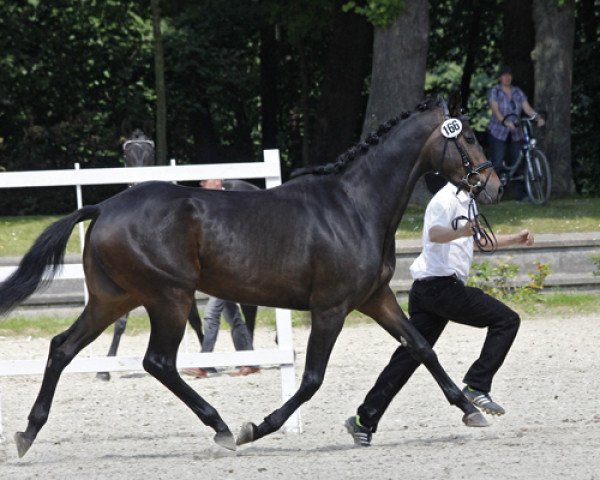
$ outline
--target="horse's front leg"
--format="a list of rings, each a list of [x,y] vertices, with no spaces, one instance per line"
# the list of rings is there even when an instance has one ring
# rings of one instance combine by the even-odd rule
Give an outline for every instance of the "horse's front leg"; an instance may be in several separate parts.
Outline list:
[[[475,406],[469,402],[458,387],[448,375],[439,362],[437,356],[428,342],[410,322],[398,304],[392,290],[386,286],[381,292],[359,308],[361,312],[373,318],[390,334],[408,348],[410,353],[418,362],[423,363],[439,385],[450,404],[455,405],[464,412],[463,421],[467,426],[484,426],[488,424],[483,416]]]
[[[322,384],[332,349],[343,325],[348,309],[338,307],[324,311],[312,310],[311,315],[312,327],[308,342],[305,367],[300,386],[296,393],[278,409],[266,417],[262,423],[257,426],[253,423],[247,423],[243,425],[237,440],[238,445],[254,441],[278,430],[293,413],[316,393]]]

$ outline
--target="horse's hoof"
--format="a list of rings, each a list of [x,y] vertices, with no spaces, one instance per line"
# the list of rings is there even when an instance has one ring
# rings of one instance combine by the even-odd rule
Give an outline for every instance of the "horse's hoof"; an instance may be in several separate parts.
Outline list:
[[[220,446],[229,450],[236,451],[236,444],[235,439],[231,432],[228,429],[227,431],[219,432],[214,436],[214,441]]]
[[[23,432],[15,432],[14,438],[17,448],[19,458],[23,457],[32,445],[33,441],[25,437]]]
[[[489,426],[489,424],[483,415],[479,411],[465,414],[462,419],[465,425],[471,427],[485,427]]]
[[[257,434],[257,426],[251,422],[247,422],[242,425],[240,432],[236,441],[236,445],[240,445],[254,441],[257,437],[256,432]]]
[[[102,380],[106,381],[110,381],[111,377],[109,372],[97,372],[96,378]]]

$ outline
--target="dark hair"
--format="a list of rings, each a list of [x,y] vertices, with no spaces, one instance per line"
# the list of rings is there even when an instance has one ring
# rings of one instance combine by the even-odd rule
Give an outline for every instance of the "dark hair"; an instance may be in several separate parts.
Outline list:
[[[511,66],[507,65],[508,64],[503,64],[499,69],[498,73],[498,77],[505,74],[513,74]]]

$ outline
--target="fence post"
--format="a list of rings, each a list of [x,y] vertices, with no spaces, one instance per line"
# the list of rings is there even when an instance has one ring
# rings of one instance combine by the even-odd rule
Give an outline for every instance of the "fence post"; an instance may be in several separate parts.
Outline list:
[[[281,168],[279,150],[275,149],[269,150],[264,150],[263,154],[265,163],[271,166],[276,170],[276,176],[267,177],[266,180],[266,185],[265,185],[267,189],[275,187],[281,185]]]
[[[83,255],[85,238],[84,222],[79,222],[78,227],[79,231],[80,245],[80,250]],[[83,207],[82,194],[82,189],[80,184],[76,184],[75,187],[76,187],[77,209],[81,209]],[[87,287],[83,279],[84,299],[84,305],[87,305],[89,297]],[[80,165],[78,162],[74,164],[74,170],[80,170]]]
[[[68,170],[39,172],[13,172],[4,174],[2,188],[72,185],[76,186],[77,208],[83,208],[82,185],[91,185],[135,182],[138,178],[128,175],[126,180],[121,176],[115,178],[111,175],[117,175],[117,169],[89,169],[94,171],[94,177],[89,176],[91,172],[84,170],[73,174]],[[280,370],[283,402],[289,400],[295,392],[295,362],[292,335],[291,312],[288,310],[276,309],[276,324],[278,340],[278,350],[270,350],[258,352],[258,357],[266,363],[279,365]],[[205,175],[215,175],[215,167],[220,167],[224,173],[217,171],[217,175],[225,175],[225,178],[265,178],[267,189],[281,185],[281,170],[279,150],[265,150],[264,155],[264,162],[269,168],[260,170],[266,174],[256,175],[254,165],[250,171],[245,164],[239,164],[240,175],[232,176],[231,164],[214,165],[199,167],[203,172],[199,178],[213,178]],[[119,371],[141,368],[141,359],[132,358],[101,357],[84,360],[77,366],[77,360],[71,363],[69,371],[90,372],[104,371],[110,368]],[[44,374],[44,361],[39,362],[24,360],[0,361],[0,375],[31,374]],[[176,166],[172,159],[170,167],[140,167],[136,173],[140,181],[150,181],[146,172],[163,175],[169,175],[169,180],[176,182],[175,176],[189,179],[189,168]],[[301,411],[297,410],[286,422],[282,428],[286,431],[301,433]],[[233,358],[237,354],[241,356],[243,352],[235,353],[216,361],[225,366],[253,363],[249,356],[241,362]],[[81,265],[68,265],[79,269],[64,268],[65,278],[82,278]],[[0,398],[0,462],[3,455],[3,434],[1,400]],[[84,223],[79,222],[81,249],[83,253],[85,238]],[[88,294],[84,279],[84,298],[87,305]],[[182,174],[171,174],[171,170],[181,169]],[[80,164],[76,163],[73,170],[80,170]],[[4,266],[0,271],[0,281],[4,273]],[[203,355],[220,357],[217,353]],[[40,175],[32,177],[32,173]]]
[[[291,310],[276,309],[276,323],[278,347],[281,350],[289,350],[293,351],[292,328]],[[280,365],[280,369],[282,388],[282,399],[284,403],[292,397],[296,390],[295,379],[295,370],[294,363],[290,364]],[[289,432],[298,433],[302,432],[300,409],[298,409],[288,418],[283,427],[284,431]]]

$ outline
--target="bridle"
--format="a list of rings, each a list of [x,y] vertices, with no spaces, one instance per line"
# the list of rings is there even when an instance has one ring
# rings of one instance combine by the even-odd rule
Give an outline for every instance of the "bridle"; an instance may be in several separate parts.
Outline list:
[[[496,251],[497,247],[497,240],[493,231],[486,217],[478,212],[473,196],[471,194],[468,208],[468,212],[467,216],[462,215],[457,217],[452,220],[451,225],[454,230],[457,230],[459,221],[465,220],[472,225],[474,242],[481,253],[486,253],[490,254]]]
[[[133,139],[125,141],[122,146],[124,152],[128,147],[129,145],[134,144],[149,144],[154,150],[155,146],[155,144],[153,140],[147,139],[139,138],[141,139]]]
[[[440,168],[444,162],[449,142],[454,144],[460,155],[466,173],[457,186],[457,195],[462,189],[469,195],[470,199],[467,216],[462,215],[453,219],[451,224],[453,229],[458,230],[460,220],[465,220],[472,225],[474,241],[481,253],[493,253],[497,248],[497,239],[486,217],[478,212],[475,202],[475,198],[486,186],[492,171],[492,162],[486,161],[479,165],[475,166],[465,149],[457,141],[462,132],[461,118],[457,119],[451,117],[445,100],[441,99],[444,116],[444,121],[441,127],[442,134],[445,139]],[[490,169],[485,178],[482,177],[481,170]]]
[[[484,189],[492,172],[491,167],[494,165],[489,161],[485,161],[479,165],[475,165],[466,151],[459,143],[458,139],[462,133],[462,126],[461,119],[467,119],[464,115],[457,119],[451,117],[449,111],[447,103],[444,99],[440,99],[442,106],[444,117],[444,121],[441,127],[442,134],[445,140],[440,167],[443,165],[448,147],[448,143],[453,143],[459,154],[466,173],[459,183],[457,193],[463,190],[474,196]],[[487,175],[482,179],[481,170],[490,169]]]
[[[141,148],[144,145],[149,145],[154,153],[155,142],[147,138],[134,138],[124,142],[122,146],[124,154],[126,155],[129,149],[137,146]],[[136,149],[132,152],[135,159],[141,166],[144,160],[140,161],[139,156],[140,150]],[[145,151],[142,150],[142,156],[144,155]]]

